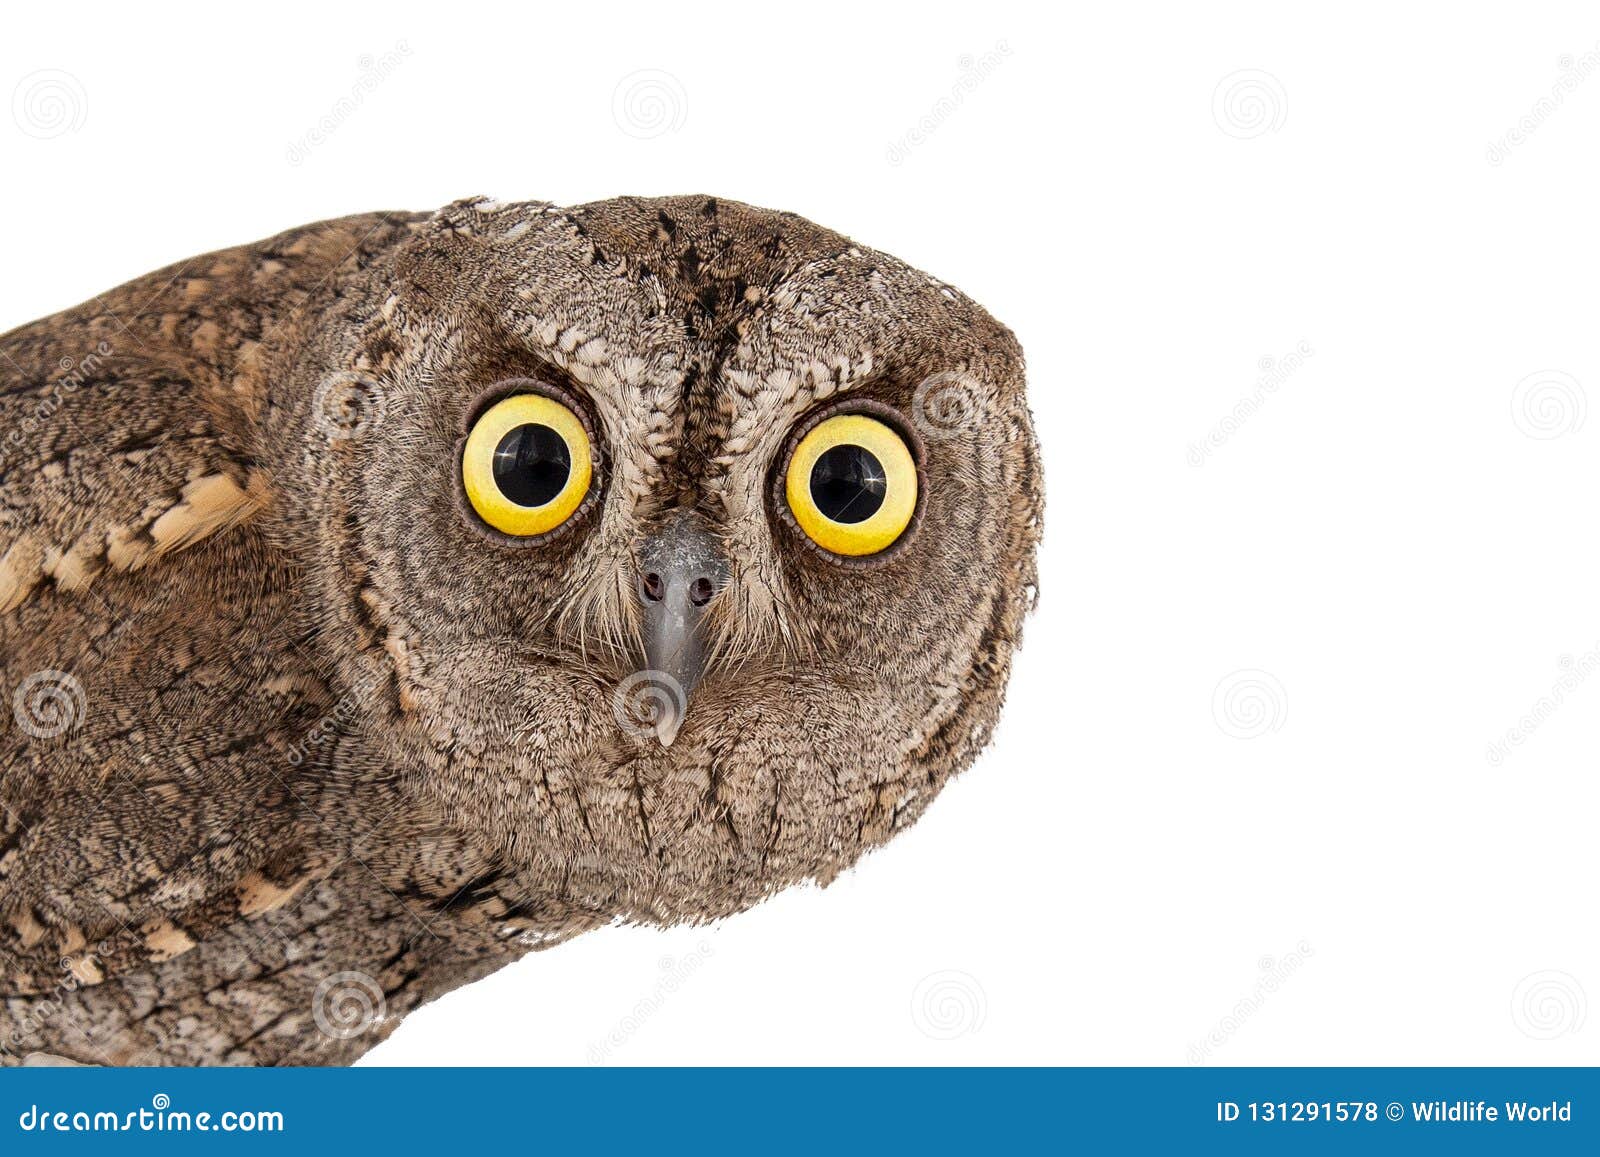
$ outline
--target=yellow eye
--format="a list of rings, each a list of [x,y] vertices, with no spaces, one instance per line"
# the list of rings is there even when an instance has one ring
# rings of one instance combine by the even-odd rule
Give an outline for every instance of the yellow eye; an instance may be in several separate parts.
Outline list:
[[[863,414],[840,414],[822,421],[803,437],[790,458],[785,485],[787,503],[800,528],[818,545],[841,556],[875,555],[895,542],[911,521],[917,505],[918,481],[915,462],[904,440],[889,425]]]
[[[526,394],[509,397],[495,404],[478,419],[467,438],[461,466],[464,486],[472,507],[486,523],[508,535],[523,537],[546,533],[562,525],[578,508],[588,491],[592,473],[591,448],[584,425],[568,407],[544,395]]]

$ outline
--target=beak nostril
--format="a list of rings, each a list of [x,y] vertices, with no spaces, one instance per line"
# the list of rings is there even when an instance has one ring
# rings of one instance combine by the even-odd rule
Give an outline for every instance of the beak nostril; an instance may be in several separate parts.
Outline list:
[[[702,577],[695,579],[690,588],[690,600],[696,606],[703,606],[710,601],[715,592],[715,587],[710,579]]]
[[[658,573],[650,572],[644,575],[642,579],[642,591],[645,598],[653,602],[659,602],[664,598],[665,590],[663,581]]]

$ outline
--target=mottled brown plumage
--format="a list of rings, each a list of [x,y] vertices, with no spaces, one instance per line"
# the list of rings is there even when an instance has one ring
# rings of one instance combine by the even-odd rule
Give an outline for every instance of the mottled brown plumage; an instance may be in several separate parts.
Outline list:
[[[526,953],[615,920],[662,923],[722,918],[802,879],[828,880],[911,821],[988,739],[1033,586],[1041,484],[1016,341],[971,300],[927,275],[794,216],[703,197],[612,200],[574,208],[465,200],[435,214],[381,213],[317,224],[160,271],[0,338],[0,806],[0,1060],[41,1052],[91,1063],[348,1063],[421,1003]],[[825,407],[863,402],[896,419],[921,456],[919,520],[884,557],[846,563],[813,546],[786,515],[775,480],[797,429]],[[461,498],[460,442],[472,419],[515,378],[560,390],[592,427],[597,460],[592,502],[549,540],[510,541],[477,521]],[[622,724],[617,691],[641,665],[640,551],[666,527],[714,546],[722,581],[704,621],[708,662],[671,746]]]

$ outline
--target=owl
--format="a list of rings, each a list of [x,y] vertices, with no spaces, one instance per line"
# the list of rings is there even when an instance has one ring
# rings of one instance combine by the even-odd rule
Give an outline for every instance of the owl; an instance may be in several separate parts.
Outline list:
[[[797,216],[704,196],[615,199],[575,207],[467,199],[430,214],[382,212],[325,222],[176,264],[0,339],[0,997],[0,1060],[108,1064],[346,1064],[387,1036],[410,1010],[531,952],[616,922],[662,926],[726,918],[799,881],[824,883],[912,822],[989,740],[1035,583],[1042,482],[1017,341],[956,288]]]

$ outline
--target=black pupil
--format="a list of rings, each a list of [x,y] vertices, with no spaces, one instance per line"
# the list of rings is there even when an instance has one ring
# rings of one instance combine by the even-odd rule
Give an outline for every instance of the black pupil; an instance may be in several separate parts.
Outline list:
[[[566,485],[571,469],[570,452],[564,439],[553,429],[542,424],[530,423],[515,427],[503,436],[494,452],[493,471],[496,484],[506,498],[519,505],[527,507],[543,506],[555,498]]]
[[[828,449],[816,461],[811,472],[810,487],[812,498],[820,512],[831,521],[847,524],[861,522],[871,517],[882,506],[887,488],[886,474],[879,460],[863,447],[851,444],[841,444]]]

